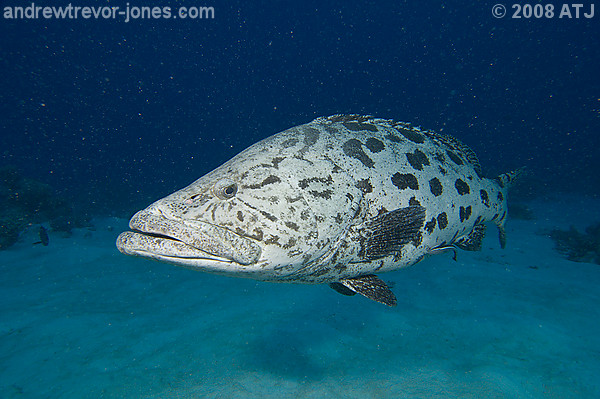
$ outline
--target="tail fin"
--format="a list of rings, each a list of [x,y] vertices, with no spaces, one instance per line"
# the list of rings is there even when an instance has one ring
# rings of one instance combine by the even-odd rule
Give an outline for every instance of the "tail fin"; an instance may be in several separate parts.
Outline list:
[[[506,192],[514,182],[516,180],[525,173],[525,168],[523,167],[516,170],[506,173],[502,174],[494,179],[503,190],[505,194]],[[500,245],[503,250],[506,245],[506,234],[504,225],[508,211],[506,208],[503,215],[495,220],[495,222],[498,228]],[[503,199],[506,201],[506,194]]]
[[[496,182],[497,181],[501,188],[509,188],[514,182],[518,178],[525,173],[525,169],[526,168],[522,167],[521,168],[502,174],[495,178]]]

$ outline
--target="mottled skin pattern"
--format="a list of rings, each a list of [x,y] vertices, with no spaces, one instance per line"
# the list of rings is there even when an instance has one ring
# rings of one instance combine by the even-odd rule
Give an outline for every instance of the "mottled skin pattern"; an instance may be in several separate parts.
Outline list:
[[[257,143],[187,187],[159,200],[133,217],[130,226],[135,232],[125,232],[118,237],[117,246],[123,253],[148,257],[203,271],[269,281],[313,283],[336,282],[343,279],[389,271],[414,264],[425,256],[452,245],[476,250],[483,232],[482,222],[493,221],[499,226],[504,241],[503,226],[506,215],[506,185],[512,179],[509,173],[493,180],[482,177],[479,164],[473,152],[455,139],[413,127],[409,124],[355,115],[335,115],[292,128]]]

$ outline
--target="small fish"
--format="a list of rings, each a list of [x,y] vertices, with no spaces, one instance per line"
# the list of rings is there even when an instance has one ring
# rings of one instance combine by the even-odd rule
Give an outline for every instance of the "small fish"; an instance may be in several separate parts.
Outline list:
[[[49,244],[49,237],[46,229],[42,226],[40,226],[38,234],[39,234],[40,241],[35,242],[32,244],[41,244],[44,246],[48,246]]]
[[[506,196],[508,187],[518,172],[504,174],[494,179],[484,178],[476,153],[455,138],[400,122],[357,115],[334,115],[292,128],[260,141],[190,185],[156,202],[133,216],[129,225],[132,230],[119,235],[116,244],[121,253],[151,258],[200,271],[274,282],[326,283],[343,295],[359,294],[389,306],[396,305],[397,299],[386,283],[374,275],[415,264],[427,256],[448,251],[480,249],[485,230],[485,222],[492,221],[498,228],[501,247],[505,245]]]

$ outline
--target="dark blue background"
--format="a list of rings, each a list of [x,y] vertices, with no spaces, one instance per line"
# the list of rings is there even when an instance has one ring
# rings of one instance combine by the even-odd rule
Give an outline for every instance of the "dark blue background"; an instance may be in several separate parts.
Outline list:
[[[215,20],[115,20],[3,20],[0,24],[0,165],[15,165],[26,175],[44,181],[90,210],[124,215],[188,184],[259,139],[318,116],[339,113],[361,113],[402,120],[455,135],[476,150],[490,176],[525,165],[529,170],[530,194],[544,194],[553,189],[600,194],[600,136],[600,7],[593,19],[494,19],[490,8],[497,2],[297,1],[166,2],[159,0],[136,5],[202,5],[215,7]],[[73,5],[118,5],[124,8],[126,2],[73,3]],[[12,0],[0,2],[1,6],[31,4]]]

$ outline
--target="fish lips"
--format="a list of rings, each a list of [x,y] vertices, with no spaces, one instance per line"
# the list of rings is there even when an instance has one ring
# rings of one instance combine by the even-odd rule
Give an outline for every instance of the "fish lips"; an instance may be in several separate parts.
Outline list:
[[[123,254],[143,256],[173,261],[193,259],[222,262],[233,262],[243,265],[250,265],[255,263],[260,259],[261,247],[256,243],[225,228],[205,222],[190,220],[175,220],[143,210],[135,214],[130,221],[129,226],[133,231],[121,233],[117,239],[116,246]]]

